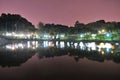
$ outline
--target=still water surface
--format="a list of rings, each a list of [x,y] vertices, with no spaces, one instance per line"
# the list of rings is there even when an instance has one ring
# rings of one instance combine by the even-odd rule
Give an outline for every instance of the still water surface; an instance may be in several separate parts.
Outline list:
[[[81,80],[90,79],[102,79],[102,80],[106,79],[119,80],[120,78],[120,43],[118,42],[74,42],[54,41],[20,41],[22,42],[3,45],[0,46],[0,79],[3,80],[50,80],[78,80],[83,79]]]

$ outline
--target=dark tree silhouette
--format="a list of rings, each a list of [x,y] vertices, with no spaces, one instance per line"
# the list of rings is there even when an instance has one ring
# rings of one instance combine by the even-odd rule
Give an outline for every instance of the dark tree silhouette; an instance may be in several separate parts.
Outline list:
[[[10,13],[7,14],[3,13],[0,17],[0,31],[13,32],[13,31],[20,32],[33,31],[35,30],[34,24],[33,26],[32,23],[27,20],[19,15],[17,14],[8,14]]]

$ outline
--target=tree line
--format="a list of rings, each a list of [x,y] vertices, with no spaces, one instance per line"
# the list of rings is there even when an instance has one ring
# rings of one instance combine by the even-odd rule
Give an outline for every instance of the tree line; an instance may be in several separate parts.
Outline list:
[[[2,13],[0,17],[0,31],[3,32],[14,32],[12,31],[20,32],[33,31],[35,30],[35,26],[30,22],[26,19],[17,14],[13,14],[7,13],[9,14]]]
[[[89,32],[96,33],[100,30],[105,29],[107,33],[108,32],[115,32],[115,31],[119,32],[120,28],[120,22],[106,22],[103,20],[97,20],[99,21],[89,23],[87,24],[81,23],[78,21],[75,22],[74,26],[70,27],[65,25],[57,24],[45,24],[41,22],[39,22],[38,26],[38,30],[42,31],[41,32],[54,34],[55,33],[67,33],[71,34],[72,32],[72,34],[83,33]]]
[[[29,31],[35,32],[39,34],[44,33],[51,35],[54,35],[63,33],[67,35],[67,34],[71,35],[69,34],[74,34],[89,33],[98,33],[98,31],[104,29],[106,32],[115,33],[113,34],[118,33],[120,32],[120,22],[106,22],[103,20],[99,20],[95,22],[92,22],[87,24],[81,23],[78,21],[75,22],[74,26],[71,27],[66,25],[56,24],[51,23],[53,24],[45,24],[41,22],[39,22],[37,28],[30,22],[26,19],[21,16],[22,15],[17,14],[13,14],[7,13],[9,14],[2,13],[0,17],[0,32],[6,32],[4,31],[10,32],[14,31],[19,32],[31,32]]]

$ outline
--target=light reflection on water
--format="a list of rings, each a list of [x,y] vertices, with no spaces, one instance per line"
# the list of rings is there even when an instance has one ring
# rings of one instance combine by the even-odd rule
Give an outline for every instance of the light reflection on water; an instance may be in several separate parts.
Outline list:
[[[49,78],[53,80],[59,79],[63,80],[65,79],[66,80],[70,79],[74,80],[78,78],[81,79],[81,78],[84,80],[85,78],[89,79],[90,78],[95,78],[98,80],[98,77],[102,79],[100,80],[105,79],[100,76],[103,76],[111,79],[115,79],[115,78],[120,76],[119,68],[120,64],[120,47],[119,43],[113,42],[81,42],[74,42],[54,41],[22,41],[22,42],[4,45],[2,46],[0,46],[0,77],[2,80],[9,79],[13,79],[18,80],[18,77],[20,80],[21,76],[24,80],[30,79],[28,80],[40,80],[42,77],[43,79],[42,80],[44,80],[44,78]],[[25,75],[29,75],[30,76],[25,76]],[[58,78],[55,77],[56,75]],[[107,70],[106,71],[106,72],[103,71]],[[66,79],[64,78],[65,76],[66,78]],[[14,69],[14,74],[13,72]]]
[[[93,58],[93,60],[95,59],[96,61],[103,62],[105,59],[112,60],[117,63],[119,63],[120,61],[120,47],[119,43],[102,42],[72,42],[56,41],[26,41],[22,41],[22,42],[10,44],[5,45],[0,47],[1,54],[3,53],[1,52],[6,52],[7,55],[8,52],[12,53],[16,53],[16,54],[18,53],[22,55],[23,55],[24,52],[28,52],[26,53],[30,54],[30,52],[38,53],[39,56],[37,57],[50,57],[62,55],[67,55],[75,57],[75,60],[79,60],[81,56],[82,57],[91,57],[91,61]],[[27,56],[28,55],[24,56],[27,57]],[[7,57],[6,55],[5,57]]]
[[[11,50],[15,50],[22,49],[20,50],[27,49],[36,50],[40,48],[47,48],[54,47],[59,48],[63,48],[67,49],[65,48],[79,49],[85,51],[83,50],[88,51],[97,51],[103,54],[104,52],[104,54],[107,53],[114,53],[119,52],[119,47],[120,49],[119,43],[113,43],[103,42],[105,43],[101,42],[100,43],[96,42],[98,43],[94,42],[71,42],[57,41],[56,42],[50,41],[45,41],[41,42],[35,41],[26,41],[28,42],[24,42],[18,43],[8,44],[2,47],[2,49]]]

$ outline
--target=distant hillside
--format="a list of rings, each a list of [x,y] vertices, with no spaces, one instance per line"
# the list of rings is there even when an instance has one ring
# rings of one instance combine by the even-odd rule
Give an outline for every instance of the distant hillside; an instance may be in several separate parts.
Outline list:
[[[17,14],[7,14],[3,13],[2,15],[1,13],[0,20],[0,31],[3,31],[1,32],[5,31],[10,32],[14,31],[19,32],[32,31],[36,30],[35,29],[34,25],[31,25],[33,24],[26,19]]]

